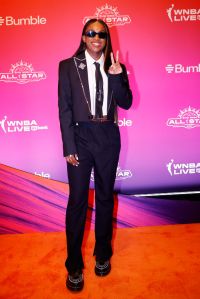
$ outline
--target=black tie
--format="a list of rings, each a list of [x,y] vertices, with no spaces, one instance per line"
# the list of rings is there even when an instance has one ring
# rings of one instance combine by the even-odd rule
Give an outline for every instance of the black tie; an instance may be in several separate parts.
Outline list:
[[[101,118],[103,115],[102,111],[103,99],[103,80],[102,75],[100,69],[100,64],[96,62],[94,62],[94,63],[96,67],[95,75],[96,81],[96,96],[95,115],[96,118]]]

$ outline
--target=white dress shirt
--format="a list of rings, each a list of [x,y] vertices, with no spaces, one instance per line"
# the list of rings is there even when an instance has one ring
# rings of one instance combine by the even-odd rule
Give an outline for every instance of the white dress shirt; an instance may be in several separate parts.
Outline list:
[[[103,67],[104,65],[104,56],[103,52],[101,56],[98,60],[94,60],[90,55],[86,49],[85,54],[87,67],[88,73],[88,79],[90,95],[91,105],[91,111],[92,115],[95,115],[95,111],[96,91],[96,83],[95,74],[96,68],[94,64],[94,62],[98,62],[100,65],[100,70],[102,75],[103,81],[103,92],[104,90],[103,105],[102,109],[103,113],[103,117],[107,115],[107,108],[108,88],[108,79]]]

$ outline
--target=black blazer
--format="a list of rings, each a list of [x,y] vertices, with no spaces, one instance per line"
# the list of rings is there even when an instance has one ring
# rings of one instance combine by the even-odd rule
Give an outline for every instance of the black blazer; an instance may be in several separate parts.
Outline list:
[[[58,95],[59,115],[63,144],[63,148],[64,156],[77,153],[74,138],[74,126],[76,122],[84,121],[88,121],[92,118],[91,111],[91,107],[89,87],[85,52],[83,52],[78,56],[64,60],[59,63],[59,74]],[[123,71],[120,75],[114,75],[108,74],[108,100],[107,115],[108,119],[115,121],[116,119],[117,105],[125,109],[129,109],[132,103],[132,93],[130,89],[126,70],[125,66],[121,64]]]

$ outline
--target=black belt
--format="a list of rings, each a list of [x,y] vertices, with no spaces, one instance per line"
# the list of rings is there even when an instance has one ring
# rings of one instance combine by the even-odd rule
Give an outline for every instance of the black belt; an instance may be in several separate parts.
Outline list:
[[[103,116],[100,118],[98,118],[92,115],[91,114],[88,118],[88,121],[77,121],[76,124],[79,123],[86,123],[95,122],[99,123],[108,122],[115,122],[112,120],[108,119],[108,118],[107,116]]]
[[[108,119],[107,116],[104,116],[100,118],[93,117],[93,119],[92,117],[90,121],[95,122],[101,122],[99,123],[105,122],[112,121]]]
[[[81,125],[85,126],[83,125],[89,126],[93,124],[113,124],[114,122],[114,121],[107,118],[107,116],[105,116],[101,118],[96,118],[94,117],[92,118],[88,121],[79,121],[74,124],[77,126]]]

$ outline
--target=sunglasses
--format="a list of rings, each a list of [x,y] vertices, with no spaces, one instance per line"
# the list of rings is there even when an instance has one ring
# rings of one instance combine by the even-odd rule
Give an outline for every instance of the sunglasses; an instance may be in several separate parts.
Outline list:
[[[88,31],[85,33],[85,36],[93,38],[94,38],[97,34],[99,38],[102,39],[106,39],[107,37],[107,33],[105,32],[96,32],[92,30]]]

